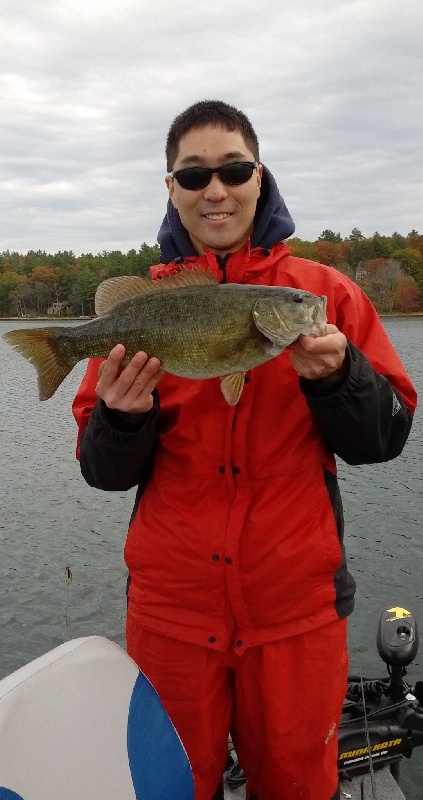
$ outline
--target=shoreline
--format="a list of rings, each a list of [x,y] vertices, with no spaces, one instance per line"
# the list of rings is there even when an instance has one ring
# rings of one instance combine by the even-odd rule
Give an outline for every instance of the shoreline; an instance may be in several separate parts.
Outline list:
[[[417,311],[413,312],[381,312],[378,317],[414,317],[423,316],[423,311]]]
[[[96,315],[74,316],[34,316],[28,315],[26,316],[16,316],[0,317],[0,321],[45,321],[49,322],[66,321],[88,321],[92,319],[97,319]],[[405,317],[411,318],[412,317],[423,317],[423,309],[422,311],[408,312],[381,312],[379,315],[380,318]]]
[[[27,315],[25,316],[0,317],[0,321],[46,321],[50,322],[65,321],[87,321],[96,318],[96,315],[76,316],[35,316]]]

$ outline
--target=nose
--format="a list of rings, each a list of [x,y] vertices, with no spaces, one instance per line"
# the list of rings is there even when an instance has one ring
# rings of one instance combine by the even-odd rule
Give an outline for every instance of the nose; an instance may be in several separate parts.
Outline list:
[[[213,173],[210,182],[204,190],[204,199],[209,200],[213,202],[217,202],[227,197],[227,187],[220,178],[217,173]]]

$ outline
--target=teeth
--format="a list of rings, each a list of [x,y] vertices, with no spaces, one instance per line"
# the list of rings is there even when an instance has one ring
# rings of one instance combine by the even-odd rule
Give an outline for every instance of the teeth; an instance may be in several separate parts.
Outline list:
[[[205,214],[205,217],[208,219],[215,220],[219,220],[227,218],[230,216],[230,213],[222,212],[223,213]]]

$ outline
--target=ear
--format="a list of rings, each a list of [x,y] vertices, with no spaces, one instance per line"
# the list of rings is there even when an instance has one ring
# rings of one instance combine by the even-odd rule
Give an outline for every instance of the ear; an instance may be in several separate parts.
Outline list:
[[[174,197],[174,179],[167,175],[165,178],[165,182],[168,190],[170,200],[176,209],[176,207]]]
[[[257,184],[259,192],[260,192],[262,180],[263,168],[262,164],[259,164],[256,171],[257,179]]]

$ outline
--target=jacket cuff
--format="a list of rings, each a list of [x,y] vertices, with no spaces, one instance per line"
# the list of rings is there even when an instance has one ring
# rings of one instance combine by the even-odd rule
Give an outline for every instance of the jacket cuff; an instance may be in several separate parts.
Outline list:
[[[96,405],[96,411],[100,422],[107,427],[112,429],[117,432],[138,434],[154,419],[159,410],[159,397],[157,389],[153,389],[153,406],[148,412],[136,414],[129,414],[113,409],[109,409],[102,399],[99,399]]]

